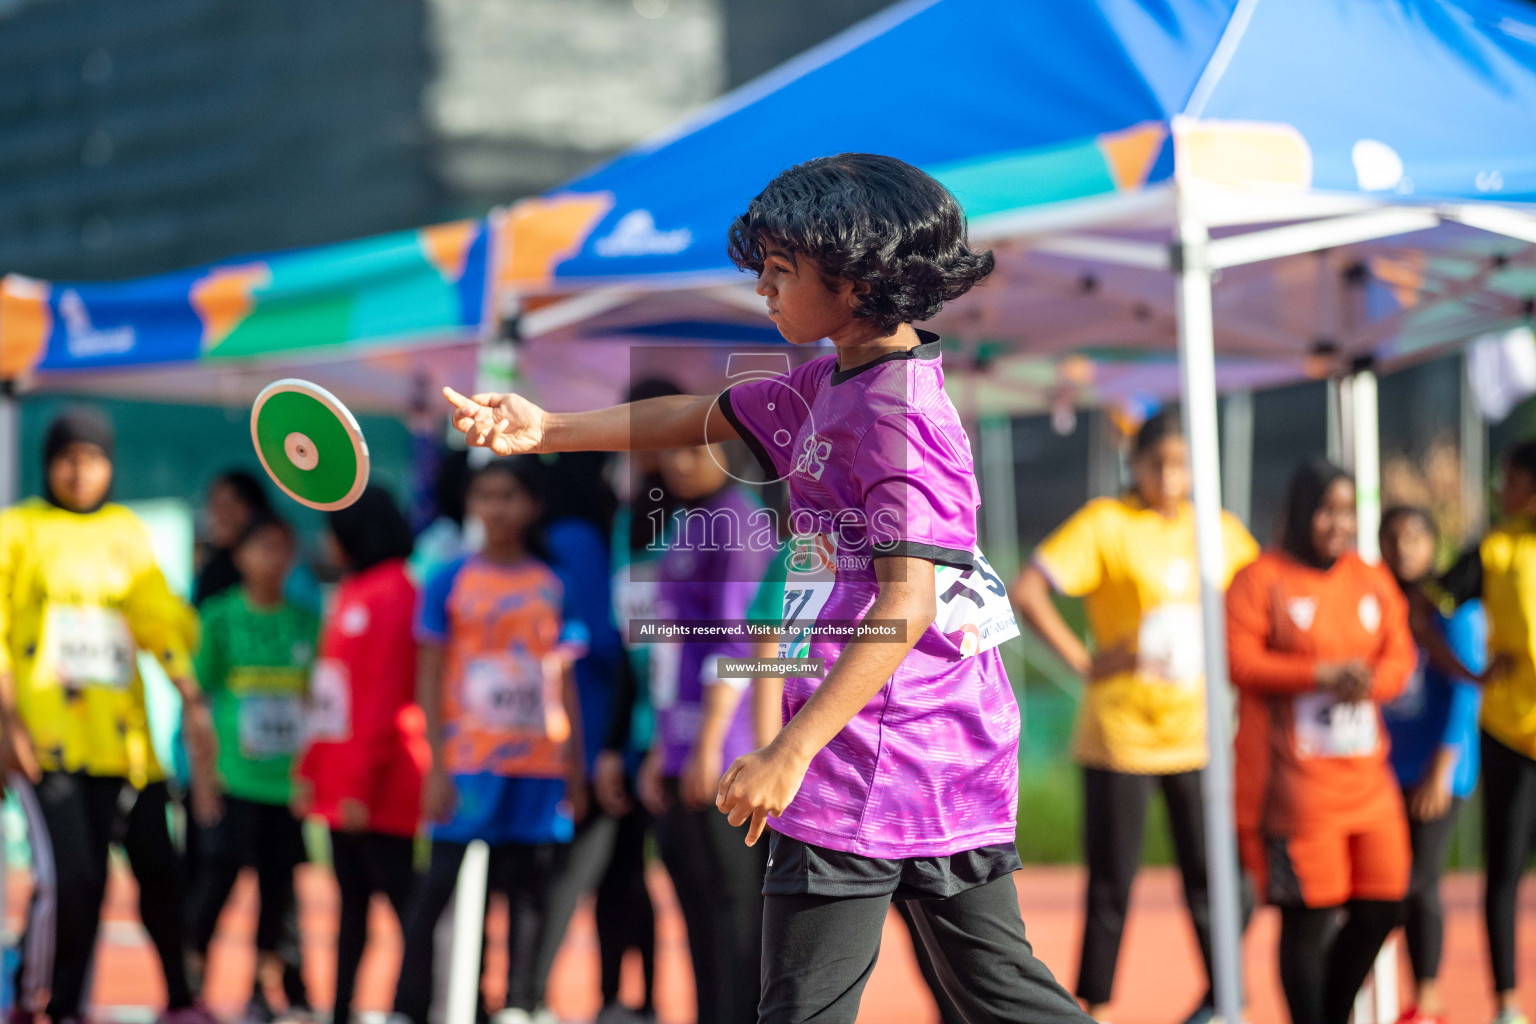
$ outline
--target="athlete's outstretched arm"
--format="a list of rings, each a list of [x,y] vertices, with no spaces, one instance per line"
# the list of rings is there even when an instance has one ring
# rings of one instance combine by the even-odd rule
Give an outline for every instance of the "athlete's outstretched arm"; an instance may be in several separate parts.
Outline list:
[[[21,771],[33,782],[40,781],[41,773],[29,733],[19,714],[16,690],[10,662],[12,590],[16,552],[22,543],[20,530],[13,529],[14,521],[12,516],[0,512],[0,772]]]
[[[906,630],[900,641],[849,643],[814,693],[766,747],[738,758],[720,781],[717,805],[735,827],[750,819],[747,845],[755,844],[769,816],[781,815],[798,791],[813,757],[827,745],[884,686],[937,614],[933,562],[909,557],[881,557],[873,560],[880,593],[863,621],[902,621]]]
[[[666,396],[584,412],[551,414],[518,394],[481,393],[468,398],[447,387],[443,394],[454,407],[453,423],[471,446],[486,447],[502,457],[527,452],[613,451],[650,450],[694,446],[737,438],[737,432],[722,413],[716,396]]]

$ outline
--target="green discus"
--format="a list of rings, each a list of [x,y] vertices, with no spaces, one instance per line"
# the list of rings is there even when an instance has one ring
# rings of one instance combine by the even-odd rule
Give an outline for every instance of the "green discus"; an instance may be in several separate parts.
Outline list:
[[[368,484],[370,465],[368,448],[356,419],[334,395],[318,385],[298,379],[283,379],[268,385],[258,396],[252,409],[251,428],[253,443],[264,469],[283,492],[305,506],[325,511],[349,507]]]

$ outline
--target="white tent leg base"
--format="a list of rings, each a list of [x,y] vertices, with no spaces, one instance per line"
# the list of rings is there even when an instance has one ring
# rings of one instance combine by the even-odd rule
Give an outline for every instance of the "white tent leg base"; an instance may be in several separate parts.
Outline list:
[[[459,872],[455,891],[453,940],[446,1014],[446,1024],[474,1024],[480,986],[484,920],[484,907],[487,890],[490,852],[488,844],[480,839],[468,843]]]
[[[1398,995],[1398,949],[1396,936],[1391,936],[1386,940],[1376,958],[1372,972],[1356,996],[1351,1020],[1353,1024],[1396,1024],[1400,1013],[1400,1003]]]

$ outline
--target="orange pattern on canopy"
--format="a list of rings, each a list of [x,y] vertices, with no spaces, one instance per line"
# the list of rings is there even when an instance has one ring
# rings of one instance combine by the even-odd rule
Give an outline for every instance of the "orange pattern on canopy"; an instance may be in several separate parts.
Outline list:
[[[592,230],[613,206],[614,198],[610,192],[583,194],[573,193],[523,200],[515,205],[498,219],[496,226],[499,257],[495,281],[498,289],[545,285],[551,281],[557,264],[578,252]]]
[[[12,274],[0,278],[0,380],[11,380],[29,371],[41,357],[52,327],[52,316],[48,303],[49,285],[45,282]]]

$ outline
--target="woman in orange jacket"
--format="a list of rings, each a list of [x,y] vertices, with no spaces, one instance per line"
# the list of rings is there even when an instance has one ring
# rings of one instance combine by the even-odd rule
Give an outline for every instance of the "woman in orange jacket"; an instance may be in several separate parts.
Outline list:
[[[1356,532],[1355,487],[1344,471],[1320,460],[1302,465],[1292,480],[1279,550],[1267,552],[1235,577],[1227,594],[1229,667],[1241,698],[1236,753],[1237,816],[1243,859],[1261,894],[1281,909],[1280,973],[1293,1024],[1346,1024],[1357,992],[1398,917],[1409,879],[1410,848],[1404,807],[1387,759],[1387,739],[1378,707],[1399,694],[1417,661],[1404,598],[1387,571],[1364,561],[1352,550]]]

